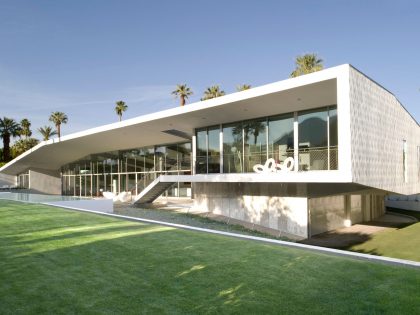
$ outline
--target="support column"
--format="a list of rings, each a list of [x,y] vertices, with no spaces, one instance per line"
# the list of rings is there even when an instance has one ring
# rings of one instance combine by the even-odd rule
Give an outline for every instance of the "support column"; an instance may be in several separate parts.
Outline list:
[[[296,112],[294,112],[294,121],[293,125],[294,129],[294,171],[296,171],[296,173],[299,169],[299,145],[298,126],[298,113]]]

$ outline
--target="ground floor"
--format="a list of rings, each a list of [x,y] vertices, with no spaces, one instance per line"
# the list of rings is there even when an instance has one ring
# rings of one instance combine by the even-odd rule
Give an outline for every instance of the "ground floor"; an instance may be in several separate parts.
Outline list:
[[[322,195],[306,185],[299,185],[272,183],[194,183],[194,209],[221,215],[267,228],[278,232],[278,235],[296,239],[305,239],[321,233],[365,221],[370,221],[383,215],[385,211],[384,200],[385,194],[371,191],[363,192],[358,191],[350,193],[345,193],[330,195]]]
[[[312,183],[275,183],[242,181],[238,182],[190,182],[186,180],[194,180],[194,176],[179,170],[166,176],[173,179],[173,183],[157,193],[156,196],[192,198],[194,210],[204,212],[221,215],[275,231],[278,235],[294,239],[305,239],[318,234],[357,223],[372,220],[382,215],[385,211],[384,200],[386,193],[365,188],[358,185],[341,183],[332,184]],[[27,175],[20,175],[18,181],[28,182],[29,191],[37,193],[60,194],[81,197],[100,197],[104,191],[110,191],[116,194],[129,191],[133,195],[138,195],[156,179],[168,174],[159,171],[110,174],[103,174],[63,175],[58,172],[47,172],[40,170],[29,170]]]

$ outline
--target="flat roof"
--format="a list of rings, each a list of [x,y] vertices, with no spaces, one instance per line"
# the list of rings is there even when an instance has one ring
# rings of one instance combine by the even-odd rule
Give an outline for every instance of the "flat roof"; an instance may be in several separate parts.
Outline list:
[[[91,154],[148,146],[180,142],[185,141],[185,137],[192,137],[194,129],[202,127],[302,110],[336,104],[337,100],[337,77],[349,70],[350,65],[346,64],[295,78],[291,78],[262,86],[204,101],[192,103],[184,106],[145,115],[67,135],[42,142],[0,168],[1,173],[15,175],[23,172],[30,168],[35,168],[49,170],[58,170],[61,166],[79,159]],[[176,131],[168,134],[168,130]]]

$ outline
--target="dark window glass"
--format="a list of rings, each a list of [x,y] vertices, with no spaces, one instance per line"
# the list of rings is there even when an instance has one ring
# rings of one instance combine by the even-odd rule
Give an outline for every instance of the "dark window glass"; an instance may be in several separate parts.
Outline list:
[[[219,127],[208,128],[208,173],[220,173],[220,131]]]
[[[196,147],[197,145],[196,154],[196,173],[199,174],[207,173],[207,131],[205,130],[200,130],[202,131],[197,131],[196,138]]]
[[[238,123],[234,124],[223,126],[223,173],[238,173],[242,172],[243,168],[243,146],[242,123]]]
[[[338,169],[338,127],[337,114],[337,110],[336,106],[332,107],[329,107],[329,125],[330,155],[330,170],[334,170]]]
[[[313,111],[300,112],[298,116],[299,129],[298,133],[299,141],[299,170],[324,170],[328,169],[328,141],[327,126],[328,110],[325,108],[322,109],[312,110]]]
[[[269,158],[273,158],[278,162],[283,162],[286,158],[294,156],[294,128],[293,124],[294,120],[293,115],[284,115],[280,116],[273,117],[269,119],[268,154]]]
[[[245,163],[244,164],[245,167],[244,172],[253,172],[253,166],[257,164],[264,164],[267,158],[267,124],[266,120],[254,120],[252,121],[244,122],[243,126],[244,138],[244,150],[245,154],[244,159]]]

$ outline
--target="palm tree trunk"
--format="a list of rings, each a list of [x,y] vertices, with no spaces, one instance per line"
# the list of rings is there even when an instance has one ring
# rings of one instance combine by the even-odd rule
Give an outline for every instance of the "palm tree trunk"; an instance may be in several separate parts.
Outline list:
[[[122,115],[120,113],[119,118],[120,123],[122,119]]]
[[[56,127],[59,140],[61,136],[61,129],[60,131],[61,127],[60,124],[57,124]]]
[[[181,104],[179,105],[184,106],[185,104],[185,98],[182,94],[180,97],[180,102]]]
[[[6,134],[7,135],[3,135],[3,160],[6,162],[8,162],[10,158],[10,136]]]

